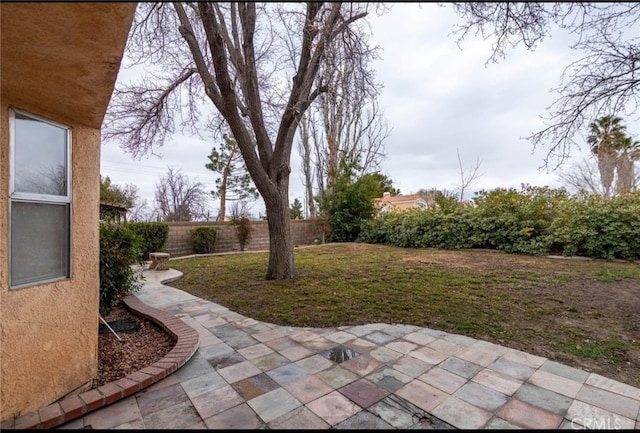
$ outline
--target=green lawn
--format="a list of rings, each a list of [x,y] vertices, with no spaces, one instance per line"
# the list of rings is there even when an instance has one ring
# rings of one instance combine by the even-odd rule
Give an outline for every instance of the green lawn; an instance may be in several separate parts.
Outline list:
[[[640,387],[640,316],[640,267],[637,263],[556,259],[508,254],[492,251],[465,250],[407,249],[386,246],[348,243],[296,249],[295,260],[298,277],[289,281],[264,281],[268,260],[268,253],[230,254],[172,260],[169,265],[185,274],[171,285],[257,320],[283,325],[324,327],[382,322],[418,325],[492,341],[612,376],[606,369],[625,370],[618,379]]]

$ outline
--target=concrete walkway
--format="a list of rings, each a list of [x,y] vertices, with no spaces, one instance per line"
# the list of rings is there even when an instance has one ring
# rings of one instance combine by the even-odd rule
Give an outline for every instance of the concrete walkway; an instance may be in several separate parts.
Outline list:
[[[257,321],[163,284],[181,277],[178,271],[172,269],[165,271],[145,271],[146,283],[136,297],[146,305],[180,319],[198,333],[197,349],[187,362],[170,375],[135,393],[59,426],[66,429],[188,429],[305,429],[482,429],[513,428],[536,429],[640,429],[640,389],[540,357],[464,336],[413,326],[380,323],[323,329],[283,327]]]

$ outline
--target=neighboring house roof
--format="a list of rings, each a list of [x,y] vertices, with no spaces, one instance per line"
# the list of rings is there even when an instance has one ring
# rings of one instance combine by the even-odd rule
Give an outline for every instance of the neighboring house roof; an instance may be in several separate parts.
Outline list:
[[[380,212],[385,212],[395,208],[399,210],[415,208],[427,208],[428,206],[427,202],[418,194],[392,196],[386,194],[382,197],[374,199],[374,204],[379,211]]]

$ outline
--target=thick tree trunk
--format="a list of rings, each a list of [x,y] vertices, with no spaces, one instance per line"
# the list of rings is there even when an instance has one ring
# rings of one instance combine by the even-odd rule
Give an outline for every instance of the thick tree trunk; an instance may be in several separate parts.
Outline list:
[[[291,234],[290,215],[288,204],[288,200],[279,199],[271,203],[266,203],[266,209],[270,241],[269,260],[266,279],[270,280],[277,279],[289,279],[295,276],[293,241]]]

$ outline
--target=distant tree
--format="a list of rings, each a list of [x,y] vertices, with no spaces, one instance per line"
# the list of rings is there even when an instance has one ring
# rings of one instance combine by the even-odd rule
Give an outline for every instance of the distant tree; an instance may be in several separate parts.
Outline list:
[[[572,146],[579,146],[582,131],[592,120],[611,114],[615,116],[636,114],[640,97],[640,39],[637,34],[640,23],[640,2],[464,2],[452,3],[454,10],[462,17],[462,22],[454,32],[458,35],[458,44],[469,34],[479,34],[485,39],[493,39],[493,50],[488,60],[494,62],[505,57],[507,48],[522,44],[529,50],[533,50],[550,34],[553,27],[567,31],[576,38],[569,48],[582,52],[582,57],[566,67],[561,77],[559,86],[555,89],[560,95],[550,107],[548,116],[544,117],[546,127],[528,137],[534,146],[548,146],[549,150],[545,162],[549,164],[549,156],[558,156],[561,164],[569,154]]]
[[[220,206],[217,221],[225,221],[226,205],[227,201],[245,200],[250,198],[255,199],[259,198],[259,193],[253,184],[251,177],[247,170],[239,148],[236,141],[227,134],[223,134],[223,140],[218,149],[214,148],[208,157],[210,162],[206,164],[206,168],[222,175],[215,181],[216,187],[215,191],[210,191],[214,198],[220,198]]]
[[[355,178],[353,166],[343,162],[340,166],[340,173],[330,185],[331,194],[325,194],[321,200],[321,211],[326,212],[328,224],[331,228],[328,240],[336,242],[351,242],[356,240],[360,232],[363,221],[373,218],[375,214],[374,198],[382,197],[386,191],[393,195],[397,195],[400,191],[393,187],[391,179],[377,172],[366,174]]]
[[[485,173],[480,173],[479,171],[481,164],[480,158],[477,158],[475,164],[471,166],[464,168],[462,161],[459,151],[457,148],[457,155],[459,166],[460,183],[456,185],[459,191],[459,200],[461,203],[464,199],[464,196],[468,189],[470,189],[472,185],[474,185],[478,178],[482,176]]]
[[[107,176],[100,176],[100,202],[129,209],[133,207],[138,198],[137,187],[128,184],[126,187],[122,187],[116,184],[112,184],[111,179]]]
[[[187,176],[172,168],[169,168],[166,176],[161,177],[159,181],[156,185],[155,198],[156,207],[155,210],[160,220],[165,221],[189,221],[201,219],[206,215],[206,199],[207,195],[201,182],[191,181]]]
[[[290,213],[291,219],[303,219],[302,210],[302,204],[298,198],[295,198],[292,205],[291,204]]]

